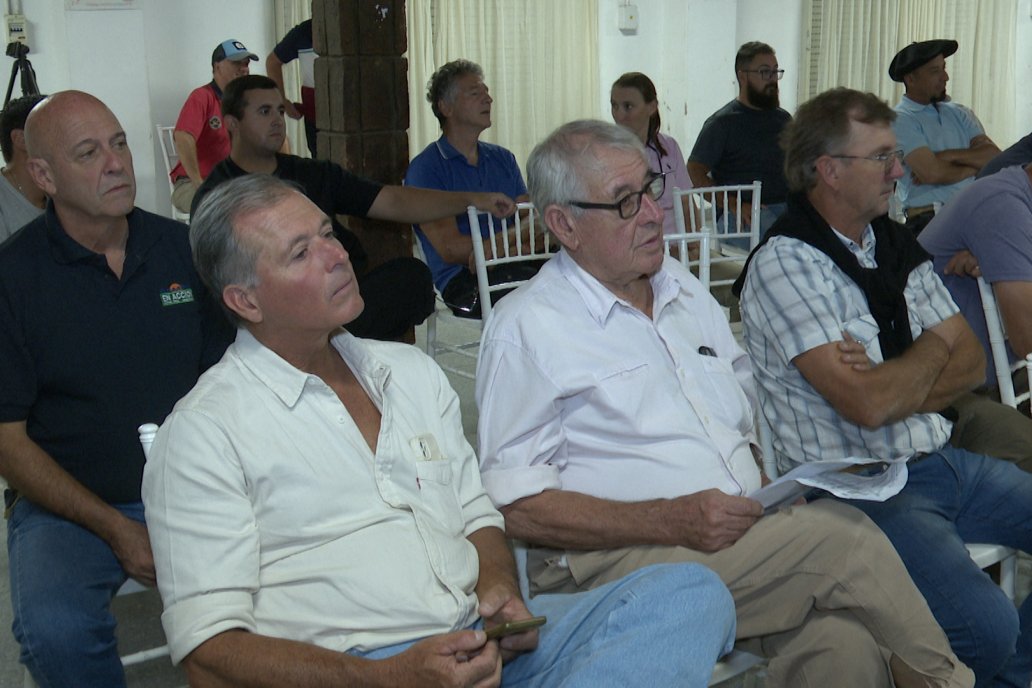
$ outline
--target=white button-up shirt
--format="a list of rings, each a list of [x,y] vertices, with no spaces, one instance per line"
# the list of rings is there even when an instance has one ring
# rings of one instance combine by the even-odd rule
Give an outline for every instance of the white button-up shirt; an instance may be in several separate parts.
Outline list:
[[[734,340],[723,311],[691,273],[671,258],[651,280],[654,293],[653,320],[618,298],[561,251],[528,284],[501,300],[483,334],[476,382],[481,469],[485,487],[497,506],[550,489],[563,489],[621,501],[676,497],[713,487],[737,496],[759,487],[760,476],[749,445],[753,440],[753,390],[748,358]]]
[[[474,589],[479,573],[477,551],[465,537],[484,526],[504,527],[482,488],[475,455],[462,434],[458,399],[440,369],[413,346],[361,340],[342,333],[332,341],[383,415],[375,454],[337,396],[321,379],[297,370],[242,330],[226,354],[177,405],[159,431],[146,466],[143,491],[151,539],[165,611],[162,618],[175,662],[213,635],[234,628],[311,643],[334,650],[369,649],[465,627],[478,617]]]

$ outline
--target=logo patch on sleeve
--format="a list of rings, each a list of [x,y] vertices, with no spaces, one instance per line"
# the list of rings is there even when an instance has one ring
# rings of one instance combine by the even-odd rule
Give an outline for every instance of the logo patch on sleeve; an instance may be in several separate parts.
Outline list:
[[[174,282],[167,289],[160,292],[160,298],[163,306],[171,306],[188,303],[192,303],[194,300],[192,289]]]

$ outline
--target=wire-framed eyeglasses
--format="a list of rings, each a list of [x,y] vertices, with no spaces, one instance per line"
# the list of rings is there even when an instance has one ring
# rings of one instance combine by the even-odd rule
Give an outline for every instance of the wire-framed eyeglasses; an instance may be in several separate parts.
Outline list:
[[[627,194],[614,203],[602,203],[578,201],[570,201],[570,205],[584,209],[604,209],[617,211],[622,219],[631,219],[639,213],[641,206],[642,196],[647,194],[651,200],[658,201],[665,191],[665,179],[667,172],[656,174],[649,178],[641,190]]]
[[[892,151],[879,153],[867,156],[841,155],[829,155],[829,157],[840,159],[849,159],[866,160],[880,163],[883,165],[886,172],[891,171],[897,161],[902,162],[905,152],[901,149],[896,149]]]
[[[773,69],[765,67],[758,69],[745,69],[739,70],[748,73],[755,73],[759,75],[760,79],[765,81],[776,80],[780,80],[784,77],[785,69]]]

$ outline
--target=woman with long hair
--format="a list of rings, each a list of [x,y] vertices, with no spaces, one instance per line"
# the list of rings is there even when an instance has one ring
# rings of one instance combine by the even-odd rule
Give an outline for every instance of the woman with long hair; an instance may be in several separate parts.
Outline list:
[[[684,189],[693,188],[681,150],[675,139],[659,131],[661,122],[655,85],[648,76],[639,72],[630,72],[622,75],[613,83],[611,91],[611,113],[615,122],[635,133],[646,147],[652,171],[666,173],[665,190],[658,203],[664,209],[664,234],[677,232],[673,203],[673,192],[675,188]]]

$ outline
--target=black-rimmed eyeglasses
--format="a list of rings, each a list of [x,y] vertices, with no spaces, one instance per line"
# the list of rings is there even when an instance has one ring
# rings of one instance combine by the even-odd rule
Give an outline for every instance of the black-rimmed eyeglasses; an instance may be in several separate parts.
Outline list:
[[[762,68],[754,70],[746,69],[739,70],[748,73],[757,73],[761,79],[765,81],[776,80],[780,80],[784,77],[785,69],[779,69]]]
[[[880,163],[883,165],[886,172],[891,171],[897,161],[902,162],[904,156],[904,152],[901,148],[896,150],[865,156],[843,155],[829,155],[829,157],[840,159],[847,159],[866,160]]]
[[[577,201],[570,201],[570,205],[584,209],[605,209],[617,211],[622,219],[631,219],[639,213],[641,206],[642,196],[647,194],[651,200],[656,201],[663,195],[665,188],[665,177],[667,173],[663,172],[650,177],[640,191],[627,194],[614,203],[601,203]]]

